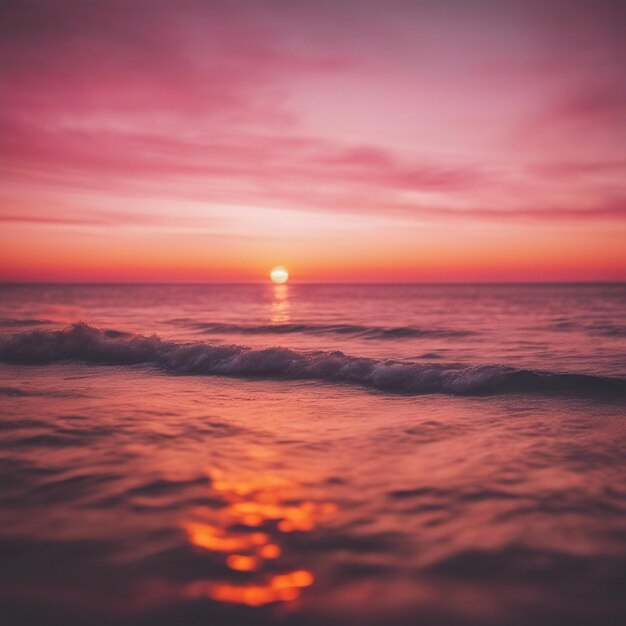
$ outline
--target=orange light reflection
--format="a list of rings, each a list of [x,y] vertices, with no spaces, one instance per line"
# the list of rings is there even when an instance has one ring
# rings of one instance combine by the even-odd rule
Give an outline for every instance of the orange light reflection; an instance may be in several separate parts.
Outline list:
[[[271,306],[271,313],[270,318],[272,323],[275,324],[288,323],[290,320],[290,307],[288,286],[285,284],[275,284],[273,287],[273,298]]]
[[[218,581],[198,581],[187,587],[187,595],[194,597],[209,597],[215,601],[259,606],[275,602],[293,601],[299,597],[302,589],[313,584],[315,576],[308,570],[302,569],[280,573],[266,571],[268,561],[277,562],[283,552],[277,541],[282,533],[311,531],[320,523],[336,514],[337,506],[331,503],[320,503],[309,500],[298,501],[298,484],[272,476],[255,476],[248,479],[233,480],[218,472],[212,472],[212,489],[223,501],[222,509],[196,508],[193,513],[197,519],[182,522],[190,544],[208,551],[227,554],[225,564],[230,571],[252,573],[257,580],[242,582]],[[263,526],[263,532],[245,529]]]

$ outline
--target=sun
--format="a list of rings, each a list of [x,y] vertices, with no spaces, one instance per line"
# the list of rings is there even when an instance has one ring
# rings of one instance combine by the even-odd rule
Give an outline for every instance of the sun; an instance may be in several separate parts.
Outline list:
[[[282,266],[275,266],[270,272],[270,277],[273,283],[278,284],[282,284],[286,283],[289,277],[289,274],[286,268]]]

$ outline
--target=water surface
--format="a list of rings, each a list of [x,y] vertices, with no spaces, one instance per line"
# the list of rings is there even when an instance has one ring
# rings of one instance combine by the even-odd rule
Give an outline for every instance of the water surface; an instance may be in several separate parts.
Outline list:
[[[5,624],[187,625],[208,624],[618,624],[626,617],[623,589],[626,583],[625,326],[623,285],[487,286],[139,286],[5,286],[0,289],[0,503],[0,616]]]

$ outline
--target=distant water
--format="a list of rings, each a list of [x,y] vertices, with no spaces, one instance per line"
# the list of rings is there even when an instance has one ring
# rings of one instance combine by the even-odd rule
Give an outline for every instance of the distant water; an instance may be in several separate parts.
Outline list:
[[[626,617],[626,285],[302,286],[14,286],[0,288],[0,624],[126,625],[215,624],[500,625],[623,624]]]

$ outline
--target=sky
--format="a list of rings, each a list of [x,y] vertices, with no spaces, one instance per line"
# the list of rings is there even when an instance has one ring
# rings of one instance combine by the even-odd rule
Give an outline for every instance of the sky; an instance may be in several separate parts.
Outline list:
[[[626,5],[621,1],[271,0],[136,0],[130,1],[8,0],[0,7],[0,281],[244,282],[265,280],[272,265],[286,265],[294,282],[568,281],[626,280]]]

